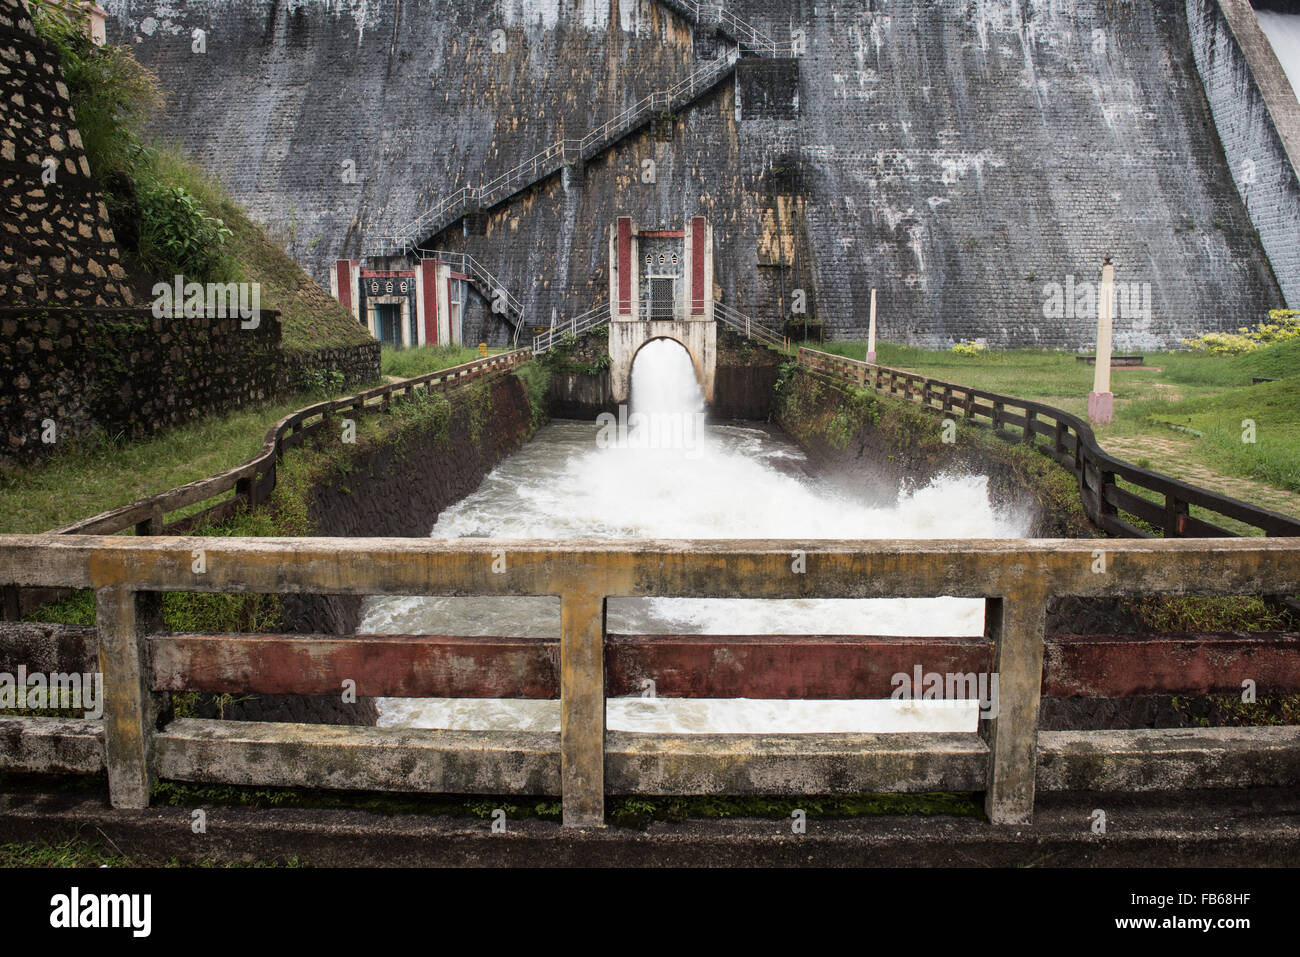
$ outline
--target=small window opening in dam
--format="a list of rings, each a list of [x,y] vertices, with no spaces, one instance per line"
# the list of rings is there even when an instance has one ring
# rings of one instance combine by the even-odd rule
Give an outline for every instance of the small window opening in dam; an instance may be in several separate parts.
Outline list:
[[[760,423],[703,425],[704,401],[687,351],[676,341],[657,338],[641,348],[633,362],[631,408],[597,421],[554,421],[486,477],[478,490],[443,512],[430,534],[440,538],[768,538],[783,539],[1021,537],[1028,532],[1028,520],[990,507],[985,477],[943,476],[884,507],[821,481],[808,470],[804,454],[777,429]],[[862,635],[910,637],[964,637],[984,634],[984,601],[943,597],[931,599],[772,600],[656,598],[608,600],[606,629],[610,635]],[[644,687],[639,696],[607,699],[609,729],[670,732],[829,732],[974,731],[980,701],[868,700],[840,701],[656,698]],[[558,598],[389,597],[366,600],[360,632],[559,638],[560,626]],[[510,699],[382,699],[380,725],[456,729],[559,730],[559,701]],[[636,441],[635,429],[657,419],[666,442]],[[699,433],[662,427],[664,419],[700,423]]]

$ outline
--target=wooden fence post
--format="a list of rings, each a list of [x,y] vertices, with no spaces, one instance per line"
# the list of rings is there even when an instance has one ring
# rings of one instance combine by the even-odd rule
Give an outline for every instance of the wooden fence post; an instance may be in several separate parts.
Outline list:
[[[138,536],[154,536],[163,534],[163,512],[160,504],[154,504],[150,511],[150,517],[136,524],[134,533]]]

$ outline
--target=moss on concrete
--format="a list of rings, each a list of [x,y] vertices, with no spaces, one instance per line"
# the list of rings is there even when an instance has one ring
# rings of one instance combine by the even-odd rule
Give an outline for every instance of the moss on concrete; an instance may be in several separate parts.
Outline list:
[[[989,475],[991,494],[1000,502],[1032,506],[1037,513],[1036,533],[1064,537],[1100,537],[1085,515],[1074,475],[1032,447],[1008,441],[975,424],[948,415],[955,425],[950,442],[945,442],[944,417],[902,400],[786,363],[777,380],[773,419],[825,470],[861,472],[865,482],[892,486],[920,484],[946,471],[971,471]]]
[[[609,797],[606,802],[606,820],[614,826],[641,827],[655,821],[744,818],[790,819],[796,810],[802,810],[808,819],[828,818],[839,819],[901,814],[982,817],[984,812],[980,794],[921,793],[917,794],[865,794],[791,797],[769,796],[743,796]],[[153,802],[176,806],[310,807],[362,810],[385,814],[415,814],[490,819],[495,810],[504,810],[507,819],[561,820],[563,807],[557,798],[542,796],[443,795],[403,794],[193,784],[162,780],[153,789]]]

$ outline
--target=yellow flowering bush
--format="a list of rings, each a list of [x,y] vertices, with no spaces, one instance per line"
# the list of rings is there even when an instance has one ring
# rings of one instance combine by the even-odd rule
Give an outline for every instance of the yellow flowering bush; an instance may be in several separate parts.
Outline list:
[[[1300,310],[1278,309],[1269,311],[1269,321],[1256,324],[1255,328],[1241,327],[1234,333],[1208,333],[1192,339],[1183,339],[1182,343],[1190,348],[1220,355],[1236,355],[1279,342],[1300,338]]]

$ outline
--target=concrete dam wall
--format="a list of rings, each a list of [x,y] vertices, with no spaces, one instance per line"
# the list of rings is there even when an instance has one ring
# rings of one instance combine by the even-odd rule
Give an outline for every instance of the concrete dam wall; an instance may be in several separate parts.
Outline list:
[[[1229,329],[1259,320],[1285,300],[1224,154],[1194,55],[1186,0],[827,0],[733,0],[726,9],[783,43],[802,30],[796,87],[790,90],[770,61],[743,60],[735,79],[591,160],[580,178],[558,175],[488,212],[478,228],[451,227],[425,244],[472,253],[522,302],[530,324],[584,312],[608,297],[607,232],[616,215],[632,215],[643,228],[680,229],[688,215],[707,215],[715,233],[715,280],[722,301],[775,323],[801,298],[833,337],[865,336],[870,287],[878,287],[883,338],[932,345],[979,338],[992,345],[1091,346],[1096,308],[1065,294],[1096,282],[1107,254],[1133,295],[1121,299],[1115,337],[1119,348],[1150,348],[1210,329]],[[158,131],[198,156],[323,285],[333,260],[362,256],[368,238],[394,231],[455,189],[501,174],[561,138],[579,137],[650,93],[669,88],[726,47],[656,0],[409,0],[385,5],[354,0],[194,0],[181,4],[110,0],[109,41],[128,43],[175,95]],[[507,330],[476,296],[466,320],[465,339],[502,341]]]

